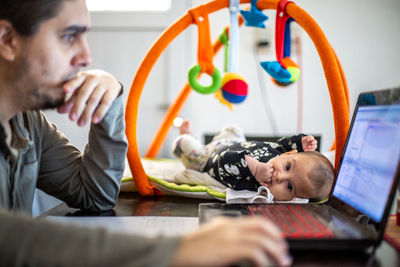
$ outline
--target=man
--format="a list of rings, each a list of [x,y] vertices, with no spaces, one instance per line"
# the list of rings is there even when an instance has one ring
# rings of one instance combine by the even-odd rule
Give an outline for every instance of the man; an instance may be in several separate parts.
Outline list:
[[[112,75],[99,71],[78,72],[80,68],[89,65],[91,60],[85,35],[90,25],[89,16],[84,0],[2,0],[0,4],[0,207],[0,266],[196,266],[225,265],[246,259],[261,267],[271,260],[280,264],[288,264],[287,247],[278,230],[273,224],[262,219],[219,219],[182,238],[167,238],[149,239],[138,236],[126,236],[113,234],[100,230],[90,230],[61,226],[45,221],[35,220],[26,215],[16,214],[16,211],[31,212],[33,192],[36,187],[66,202],[69,206],[87,210],[107,210],[114,206],[118,195],[127,145],[124,135],[123,107],[121,97],[121,86]],[[56,108],[80,125],[91,124],[88,143],[83,154],[73,147],[54,125],[48,122],[39,109]]]

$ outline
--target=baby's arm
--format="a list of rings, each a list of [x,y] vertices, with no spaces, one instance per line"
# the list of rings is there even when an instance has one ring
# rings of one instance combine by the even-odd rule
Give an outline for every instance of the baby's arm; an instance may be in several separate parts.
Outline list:
[[[317,148],[317,141],[314,137],[314,136],[309,135],[307,136],[302,137],[302,145],[303,149],[305,152],[310,151],[315,151]]]
[[[264,163],[259,161],[248,155],[245,155],[245,159],[247,163],[251,173],[261,185],[267,186],[267,183],[271,182],[273,170],[273,165],[270,163]]]
[[[293,150],[296,150],[303,153],[302,138],[306,136],[307,135],[301,134],[297,134],[299,135],[295,135],[288,137],[283,137],[277,140],[278,147],[277,145],[276,150],[281,153],[284,153],[289,152]]]

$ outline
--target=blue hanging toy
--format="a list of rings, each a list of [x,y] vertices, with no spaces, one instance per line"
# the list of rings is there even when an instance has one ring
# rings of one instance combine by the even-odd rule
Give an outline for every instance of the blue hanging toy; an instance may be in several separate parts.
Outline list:
[[[255,27],[264,28],[266,27],[264,23],[264,21],[268,19],[268,15],[267,17],[263,12],[259,10],[256,6],[258,0],[251,0],[251,6],[249,11],[241,10],[240,12],[245,21],[245,25]]]
[[[276,53],[277,61],[265,61],[260,63],[261,65],[267,72],[272,78],[275,83],[282,86],[287,86],[294,82],[299,78],[300,74],[300,70],[296,63],[293,62],[290,58],[291,41],[290,34],[290,23],[295,20],[287,15],[285,11],[286,5],[292,1],[282,0],[278,4],[276,20],[276,28],[275,35],[276,45]]]

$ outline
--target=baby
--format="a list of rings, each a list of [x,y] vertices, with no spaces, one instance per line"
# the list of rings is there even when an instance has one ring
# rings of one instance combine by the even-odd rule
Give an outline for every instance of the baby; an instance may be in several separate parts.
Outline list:
[[[302,134],[280,139],[276,143],[268,142],[246,141],[242,131],[238,127],[230,126],[224,127],[219,134],[215,136],[210,144],[203,145],[190,134],[191,130],[189,121],[184,121],[180,128],[181,135],[177,137],[173,144],[173,154],[182,161],[186,168],[206,172],[212,177],[226,186],[236,190],[246,190],[257,191],[259,186],[266,186],[274,196],[274,200],[287,201],[296,198],[306,198],[312,201],[319,201],[325,198],[329,193],[334,177],[334,168],[328,159],[320,153],[315,151],[317,147],[317,142],[313,136]]]

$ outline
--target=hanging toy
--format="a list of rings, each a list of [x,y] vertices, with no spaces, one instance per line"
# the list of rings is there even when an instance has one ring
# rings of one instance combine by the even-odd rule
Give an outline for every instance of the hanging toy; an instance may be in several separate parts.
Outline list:
[[[226,102],[233,104],[237,104],[242,102],[246,99],[248,92],[248,86],[245,80],[241,75],[237,73],[238,68],[239,48],[238,46],[239,42],[239,25],[238,18],[237,14],[239,10],[239,0],[230,0],[230,18],[231,22],[229,38],[229,45],[225,42],[225,48],[227,52],[229,47],[229,56],[227,57],[225,52],[225,68],[226,73],[222,79],[221,93],[217,93],[216,97],[224,104],[227,104]],[[227,34],[224,30],[225,35],[220,36],[220,40],[226,41]],[[228,104],[228,107],[232,110],[232,106]],[[221,96],[222,96],[225,101],[221,101]],[[229,58],[229,61],[226,59]]]
[[[228,46],[229,40],[228,31],[228,27],[223,30],[223,31],[219,36],[219,40],[222,45],[224,45],[225,49],[224,54],[224,68],[225,72],[227,71],[228,67],[228,59],[229,55]],[[221,104],[226,105],[232,112],[233,110],[233,105],[224,98],[222,93],[222,89],[220,90],[219,90],[215,93],[215,97],[218,99]],[[223,85],[222,83],[221,86]]]
[[[246,98],[248,93],[248,86],[244,78],[244,77],[239,74],[230,72],[227,72],[224,76],[222,80],[222,95],[224,99],[231,103],[236,104],[243,102]]]
[[[285,65],[287,68],[287,72],[289,72],[291,76],[289,77],[291,78],[286,81],[285,81],[282,79],[279,80],[279,79],[272,78],[272,81],[276,84],[280,86],[287,86],[298,80],[300,76],[300,69],[297,64],[292,61],[290,57],[286,57],[282,59],[282,61]]]
[[[283,86],[287,86],[296,81],[297,81],[300,75],[300,69],[295,62],[292,61],[290,57],[291,44],[290,29],[290,23],[294,20],[286,14],[285,9],[286,5],[292,1],[282,0],[278,3],[276,19],[276,32],[275,30],[276,38],[275,37],[276,45],[276,53],[277,61],[265,61],[260,63],[267,73],[271,76],[273,81],[278,85]]]
[[[188,73],[188,83],[191,87],[193,89],[199,93],[204,94],[209,94],[214,93],[221,88],[222,81],[220,73],[218,69],[214,67],[213,62],[214,53],[212,48],[211,41],[210,33],[209,22],[207,11],[204,7],[201,9],[194,9],[190,11],[193,18],[198,27],[198,52],[197,57],[198,61],[198,65],[193,66]],[[197,79],[199,75],[204,72],[211,76],[213,82],[208,86],[204,86],[199,83]]]
[[[248,26],[263,28],[266,28],[264,21],[268,19],[268,16],[267,16],[255,6],[258,0],[251,0],[251,6],[249,11],[243,10],[240,11],[241,14],[245,21],[245,25]]]

